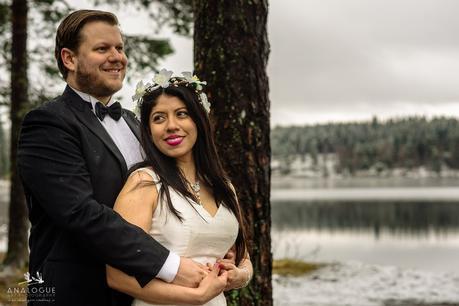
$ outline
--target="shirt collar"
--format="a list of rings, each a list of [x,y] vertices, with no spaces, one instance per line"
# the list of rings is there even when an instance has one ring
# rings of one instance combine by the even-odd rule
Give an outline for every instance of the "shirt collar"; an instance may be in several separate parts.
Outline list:
[[[85,101],[91,104],[93,112],[94,110],[95,112],[95,106],[97,102],[101,102],[99,100],[89,94],[82,92],[74,88],[69,85],[69,87],[73,90]],[[114,103],[116,102],[114,101],[111,96],[110,99],[107,104],[106,106],[108,107]]]

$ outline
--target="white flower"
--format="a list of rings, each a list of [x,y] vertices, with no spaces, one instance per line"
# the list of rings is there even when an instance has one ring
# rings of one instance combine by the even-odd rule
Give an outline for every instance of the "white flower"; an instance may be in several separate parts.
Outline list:
[[[203,89],[202,85],[207,85],[207,82],[205,81],[200,82],[199,79],[195,82],[197,84],[196,87],[197,90],[200,91]]]
[[[192,75],[192,73],[190,72],[182,72],[183,77],[185,78],[188,83],[192,84],[196,84],[196,90],[200,91],[203,89],[202,85],[206,85],[208,83],[204,81],[205,82],[200,81],[198,77],[196,75]]]
[[[154,83],[164,88],[166,88],[170,85],[169,81],[173,73],[172,71],[169,71],[165,69],[162,69],[154,76],[153,81]]]
[[[147,92],[150,93],[160,88],[166,88],[171,85],[170,81],[173,74],[173,72],[165,69],[161,69],[153,78],[153,83],[148,83],[144,84],[143,81],[139,81],[136,86],[135,95],[131,98],[135,101],[137,101],[134,111],[137,117],[139,117],[141,108],[142,98]],[[205,93],[202,92],[203,86],[208,84],[204,81],[200,81],[198,77],[190,72],[182,72],[183,77],[186,81],[184,86],[188,86],[188,84],[193,84],[195,93],[198,95],[201,104],[207,113],[211,112],[210,111],[210,104]],[[180,86],[177,84],[183,84],[183,80],[173,78],[175,85]]]
[[[133,110],[132,110],[134,114],[137,119],[140,119],[140,103],[136,103],[136,104]]]
[[[133,101],[136,101],[140,99],[144,94],[146,90],[148,84],[144,84],[142,80],[138,82],[136,86],[135,94],[136,95],[132,96]]]
[[[185,78],[187,82],[191,83],[195,81],[192,79],[196,76],[193,76],[191,72],[182,72],[183,77]]]
[[[208,114],[210,111],[210,106],[211,106],[207,98],[207,95],[205,93],[201,92],[199,96],[200,96],[200,100],[202,105]]]

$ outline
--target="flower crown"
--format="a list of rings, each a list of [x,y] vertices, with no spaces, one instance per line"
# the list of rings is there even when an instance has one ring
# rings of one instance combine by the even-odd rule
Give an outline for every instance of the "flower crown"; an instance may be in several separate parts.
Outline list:
[[[181,77],[173,76],[172,78],[173,72],[165,69],[161,69],[152,79],[152,83],[148,83],[144,84],[143,81],[139,81],[136,86],[135,95],[131,97],[136,104],[135,114],[140,114],[140,107],[143,101],[143,96],[161,87],[166,88],[170,86],[180,86],[191,87],[196,92],[199,101],[208,114],[210,110],[210,104],[207,98],[207,96],[203,91],[203,85],[207,85],[207,82],[203,81],[200,81],[198,77],[190,72],[183,72]]]

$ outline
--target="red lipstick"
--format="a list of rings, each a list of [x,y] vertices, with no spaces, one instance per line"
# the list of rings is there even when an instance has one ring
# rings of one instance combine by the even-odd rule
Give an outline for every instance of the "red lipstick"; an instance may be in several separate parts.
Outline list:
[[[175,146],[179,145],[183,140],[184,137],[183,136],[175,135],[169,135],[165,140],[168,145]]]

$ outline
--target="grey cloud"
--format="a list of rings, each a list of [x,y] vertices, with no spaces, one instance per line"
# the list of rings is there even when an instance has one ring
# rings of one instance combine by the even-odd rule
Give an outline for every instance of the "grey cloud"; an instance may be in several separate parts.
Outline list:
[[[316,0],[295,0],[282,1],[271,1],[269,32],[272,48],[269,70],[271,85],[271,97],[273,108],[283,107],[287,104],[293,106],[306,105],[311,109],[318,110],[323,106],[341,108],[343,104],[350,108],[361,107],[372,109],[371,105],[384,103],[387,107],[398,107],[405,102],[410,105],[426,103],[440,104],[459,100],[457,85],[459,78],[459,19],[455,16],[459,10],[459,1],[435,0],[401,0],[397,1],[363,0]]]

